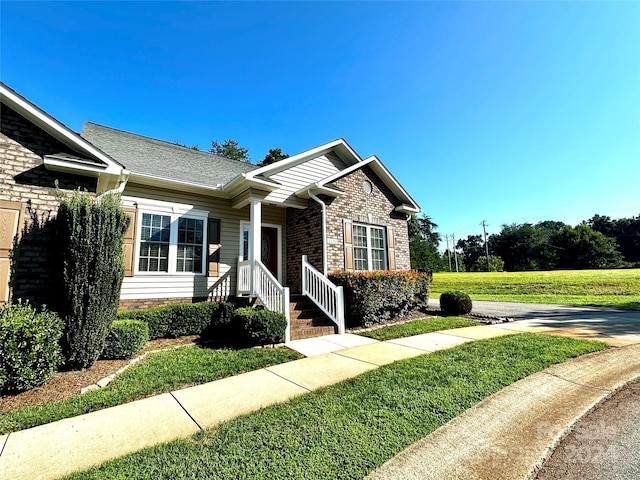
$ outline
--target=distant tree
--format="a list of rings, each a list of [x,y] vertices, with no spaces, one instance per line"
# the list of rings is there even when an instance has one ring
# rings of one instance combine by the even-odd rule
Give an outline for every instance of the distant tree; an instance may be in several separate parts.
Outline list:
[[[596,231],[587,225],[582,224],[575,227],[567,226],[552,240],[558,251],[558,267],[569,269],[606,268],[615,268],[623,265],[623,260],[615,240]]]
[[[290,155],[282,153],[281,148],[276,148],[274,149],[270,149],[263,160],[256,164],[260,167],[269,165],[290,157],[288,156]]]
[[[215,140],[211,142],[211,147],[210,152],[230,159],[241,161],[247,163],[251,163],[248,153],[249,153],[248,149],[239,146],[238,142],[231,139],[227,139],[221,144]]]
[[[632,265],[640,266],[640,216],[628,218],[622,218],[617,220],[613,220],[608,216],[594,215],[594,217],[583,223],[590,226],[593,230],[602,233],[602,234],[615,240],[619,246],[619,250],[625,261]]]
[[[438,226],[426,215],[419,217],[412,215],[409,220],[408,224],[410,245],[410,256],[411,268],[415,270],[426,271],[441,271],[446,269],[446,262],[438,250],[440,236],[435,229]]]
[[[475,271],[485,272],[487,271],[496,272],[500,272],[504,271],[504,261],[498,256],[489,256],[489,268],[487,268],[487,260],[486,256],[480,256],[477,261],[475,265]]]
[[[470,235],[465,239],[461,239],[456,243],[456,247],[461,250],[466,271],[476,271],[478,259],[485,254],[484,246],[481,235]],[[485,266],[486,264],[486,257],[485,259]],[[484,270],[486,272],[486,266]]]
[[[175,145],[187,148],[198,151],[200,150],[199,146],[196,144],[189,146],[187,145],[176,141],[174,144]]]

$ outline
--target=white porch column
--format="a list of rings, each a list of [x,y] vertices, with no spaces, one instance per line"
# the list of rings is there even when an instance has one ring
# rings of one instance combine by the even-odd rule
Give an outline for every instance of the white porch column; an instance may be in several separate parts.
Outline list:
[[[261,216],[261,202],[258,200],[252,200],[250,206],[250,218],[249,241],[249,257],[251,272],[251,296],[255,296],[255,285],[254,276],[256,260],[261,260],[261,227],[262,223]]]

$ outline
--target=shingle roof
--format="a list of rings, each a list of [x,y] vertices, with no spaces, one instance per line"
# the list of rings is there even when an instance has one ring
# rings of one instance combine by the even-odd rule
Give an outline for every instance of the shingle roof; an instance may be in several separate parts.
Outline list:
[[[186,182],[210,187],[214,187],[228,182],[240,174],[256,169],[254,165],[222,157],[209,153],[194,150],[167,142],[100,125],[87,121],[83,126],[81,136],[123,165],[134,174],[148,175],[174,181]]]

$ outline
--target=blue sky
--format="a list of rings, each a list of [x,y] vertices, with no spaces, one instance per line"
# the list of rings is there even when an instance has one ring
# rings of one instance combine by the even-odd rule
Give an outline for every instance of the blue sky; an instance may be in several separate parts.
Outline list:
[[[292,155],[342,136],[364,157],[376,154],[439,226],[438,231],[462,237],[483,232],[479,222],[487,220],[489,233],[498,233],[502,224],[557,220],[575,224],[597,213],[617,218],[640,215],[640,2],[256,2],[0,2],[0,68],[1,80],[77,132],[86,120],[161,139],[209,148],[211,140],[236,139],[258,161],[274,146]]]

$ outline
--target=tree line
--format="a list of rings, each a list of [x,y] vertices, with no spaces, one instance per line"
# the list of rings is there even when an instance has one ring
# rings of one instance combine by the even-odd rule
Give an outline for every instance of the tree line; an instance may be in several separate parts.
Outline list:
[[[596,214],[590,219],[573,226],[557,221],[546,220],[535,224],[529,223],[503,225],[500,232],[489,236],[486,247],[482,235],[470,235],[458,241],[453,250],[440,253],[438,248],[442,237],[436,230],[437,226],[426,214],[421,217],[413,216],[409,222],[410,247],[412,268],[427,271],[439,271],[456,270],[454,263],[457,259],[458,271],[518,271],[572,269],[631,268],[640,267],[640,216],[618,219]],[[488,246],[489,258],[485,254]],[[449,267],[451,257],[454,261]]]

